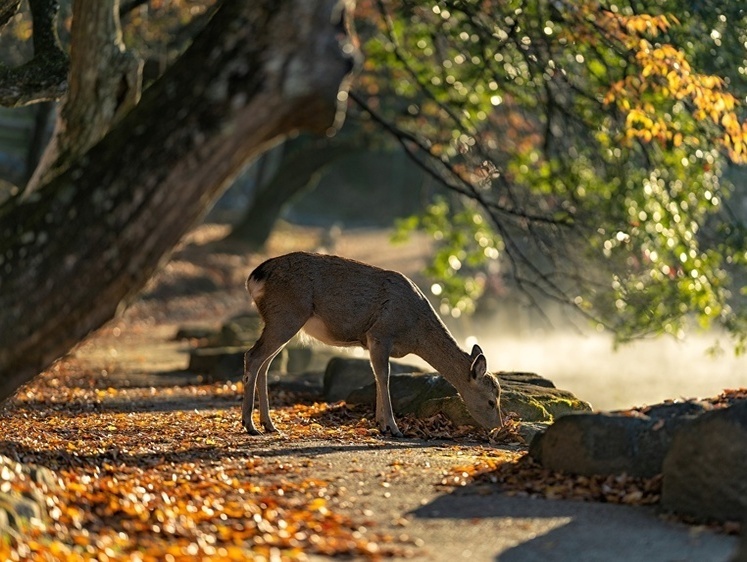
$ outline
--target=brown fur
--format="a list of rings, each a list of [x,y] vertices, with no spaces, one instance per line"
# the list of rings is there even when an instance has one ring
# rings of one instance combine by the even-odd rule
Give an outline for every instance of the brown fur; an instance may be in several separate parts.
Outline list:
[[[388,387],[389,358],[414,353],[428,362],[457,388],[475,419],[488,428],[501,425],[499,410],[496,405],[500,389],[495,377],[486,373],[486,359],[477,345],[470,354],[461,350],[420,289],[403,274],[341,257],[297,252],[267,260],[255,269],[247,280],[247,287],[265,324],[262,335],[245,357],[243,423],[249,433],[258,433],[251,417],[254,405],[254,388],[258,385],[261,423],[269,431],[275,430],[269,415],[266,381],[267,369],[271,361],[288,341],[300,330],[327,344],[341,346],[361,346],[369,351],[377,385],[376,419],[382,431],[401,436],[393,417]],[[487,402],[493,402],[492,412]]]

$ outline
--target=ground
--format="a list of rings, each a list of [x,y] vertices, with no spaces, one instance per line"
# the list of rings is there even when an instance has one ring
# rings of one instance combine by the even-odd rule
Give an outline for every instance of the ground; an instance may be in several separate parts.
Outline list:
[[[279,434],[248,436],[240,425],[241,382],[208,383],[184,371],[191,342],[174,340],[177,327],[193,323],[214,324],[250,308],[243,287],[244,278],[264,256],[246,254],[239,244],[220,242],[226,227],[210,225],[195,230],[125,316],[110,323],[16,395],[0,414],[3,430],[0,454],[52,469],[60,484],[48,496],[49,527],[32,527],[0,544],[1,559],[195,560],[322,559],[332,555],[364,560],[385,557],[430,560],[727,560],[736,542],[721,529],[690,525],[657,512],[660,481],[626,478],[575,478],[545,471],[526,458],[526,447],[507,434],[491,441],[486,433],[452,426],[440,418],[399,420],[406,439],[379,437],[370,409],[315,402],[318,398],[289,392],[270,394]],[[424,240],[385,254],[386,233],[354,233],[337,238],[321,231],[285,227],[271,241],[268,254],[323,245],[345,255],[412,273],[422,265]]]

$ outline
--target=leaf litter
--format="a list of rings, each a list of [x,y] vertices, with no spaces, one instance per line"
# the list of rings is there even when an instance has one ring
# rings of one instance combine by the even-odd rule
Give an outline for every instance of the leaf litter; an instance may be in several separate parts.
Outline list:
[[[273,417],[283,434],[257,438],[247,436],[240,424],[241,382],[168,387],[109,387],[107,377],[70,356],[59,361],[16,394],[0,412],[4,432],[0,447],[0,454],[20,463],[47,467],[57,476],[55,485],[44,491],[49,524],[29,526],[0,539],[0,560],[302,560],[313,554],[373,559],[411,555],[419,540],[385,530],[378,531],[369,511],[347,516],[335,508],[335,500],[343,492],[315,474],[314,459],[298,458],[291,460],[253,453],[258,443],[270,438],[295,442],[330,441],[374,448],[386,446],[390,441],[378,435],[372,408],[317,402],[307,396],[286,392],[273,392]],[[441,414],[423,420],[403,415],[399,425],[408,438],[451,441],[437,446],[439,453],[456,463],[485,448],[487,432],[467,426],[456,427]],[[390,484],[413,471],[438,473],[427,460],[396,459],[377,477],[385,498],[391,497]],[[24,478],[2,479],[2,484],[22,493],[35,485]]]
[[[353,515],[342,514],[334,502],[345,490],[335,490],[333,483],[315,476],[314,458],[285,459],[255,454],[257,440],[246,435],[240,425],[241,383],[221,383],[176,387],[102,388],[102,378],[70,357],[60,361],[19,392],[0,413],[4,433],[0,446],[0,454],[20,462],[45,466],[56,473],[57,485],[44,493],[50,524],[29,526],[0,540],[0,560],[302,560],[313,554],[374,559],[411,554],[418,541],[377,528],[366,511]],[[393,481],[415,470],[433,476],[434,487],[443,490],[469,485],[479,493],[503,493],[520,496],[571,499],[633,505],[653,505],[659,501],[661,478],[575,476],[546,470],[529,458],[517,432],[519,421],[509,416],[502,431],[490,433],[467,426],[456,427],[441,414],[424,420],[403,415],[399,424],[406,437],[440,441],[434,447],[451,462],[445,471],[429,464],[427,453],[416,460],[395,459],[378,477],[385,498]],[[378,435],[371,408],[316,402],[308,396],[280,392],[273,394],[273,417],[284,434],[270,439],[297,441],[329,440],[375,448],[389,443]],[[2,473],[0,486],[22,493],[37,485],[22,477],[11,478]],[[738,388],[711,400],[717,408],[744,397],[745,390]],[[351,473],[365,468],[350,466]]]

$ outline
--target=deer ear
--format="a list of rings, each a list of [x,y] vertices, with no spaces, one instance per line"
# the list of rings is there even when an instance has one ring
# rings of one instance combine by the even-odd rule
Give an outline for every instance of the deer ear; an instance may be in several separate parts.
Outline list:
[[[487,371],[487,361],[485,357],[481,352],[475,358],[470,368],[470,375],[473,380],[477,379],[485,375]]]
[[[474,344],[470,353],[470,358],[474,360],[475,359],[480,355],[484,353],[480,346],[476,344]]]

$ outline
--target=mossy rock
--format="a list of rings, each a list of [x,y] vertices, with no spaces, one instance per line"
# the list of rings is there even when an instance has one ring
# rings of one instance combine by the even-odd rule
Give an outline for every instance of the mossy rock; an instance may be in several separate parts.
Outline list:
[[[513,412],[522,420],[531,421],[551,422],[560,417],[573,413],[591,411],[591,407],[588,403],[578,399],[570,392],[554,388],[544,387],[539,387],[522,383],[516,384],[501,381],[502,390],[501,397],[501,408],[504,413]]]
[[[250,346],[258,339],[261,334],[264,323],[259,316],[249,314],[234,317],[224,323],[218,336],[219,340],[215,342],[215,345],[232,346]]]
[[[514,412],[523,422],[550,422],[559,417],[576,412],[591,411],[591,405],[577,398],[570,392],[556,388],[552,382],[533,373],[498,373],[502,390],[500,403],[503,413]],[[396,414],[414,413],[420,417],[429,417],[440,411],[444,413],[459,425],[476,425],[453,386],[435,372],[425,374],[393,374],[390,378],[390,392],[393,408]],[[375,400],[375,384],[370,384],[351,393],[346,400],[351,403],[364,403],[373,404]]]

